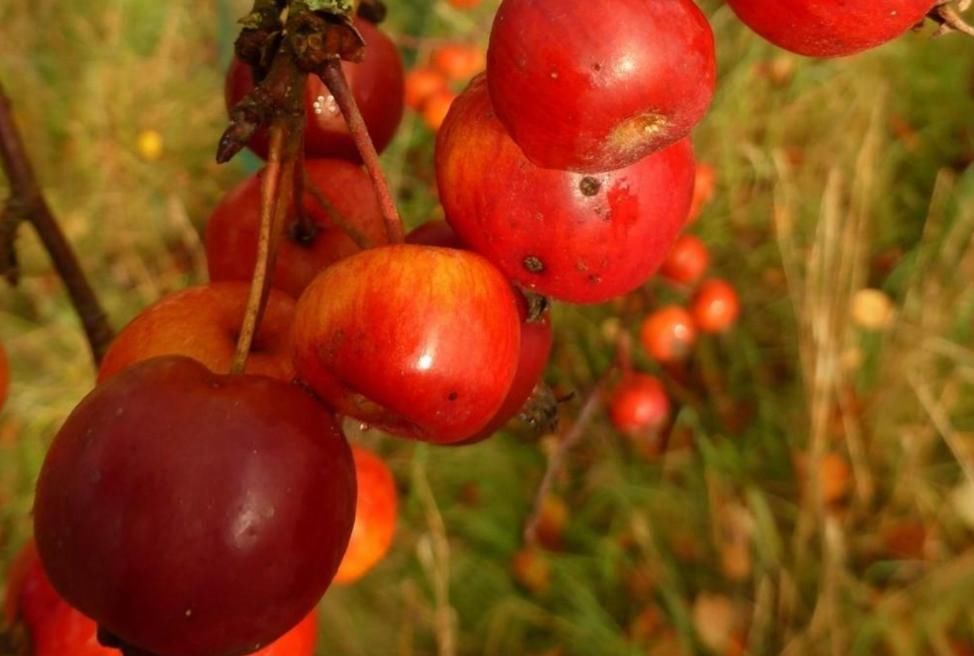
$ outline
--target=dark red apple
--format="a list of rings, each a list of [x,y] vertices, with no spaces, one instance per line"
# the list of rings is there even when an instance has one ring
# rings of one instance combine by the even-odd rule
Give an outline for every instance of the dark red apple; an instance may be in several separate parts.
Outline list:
[[[811,57],[836,57],[854,54],[880,45],[894,39],[908,31],[922,20],[935,4],[935,0],[848,0],[838,3],[833,0],[728,0],[728,4],[745,24],[770,42],[786,50]]]
[[[706,18],[691,0],[614,0],[610,3],[587,0],[503,0],[495,18],[488,52],[487,79],[496,113],[527,157],[539,167],[599,173],[628,166],[649,154],[685,138],[706,113],[714,92],[716,70],[713,32]]]
[[[456,100],[436,143],[436,162],[439,191],[447,219],[464,243],[493,262],[512,280],[526,288],[557,299],[582,303],[597,303],[625,293],[645,282],[660,265],[687,218],[693,188],[694,168],[691,144],[685,139],[622,170],[590,175],[538,168],[527,160],[494,115],[482,75]]]
[[[372,452],[360,447],[353,446],[352,450],[355,466],[358,493],[354,526],[348,547],[334,579],[335,583],[348,584],[358,580],[384,558],[392,544],[397,518],[398,494],[393,476],[385,462]]]
[[[273,286],[297,298],[317,273],[336,261],[359,251],[359,246],[336,222],[336,218],[361,236],[365,242],[374,245],[385,243],[386,235],[382,212],[371,180],[360,166],[343,160],[325,159],[305,161],[305,168],[310,186],[305,192],[303,209],[315,230],[305,235],[298,226],[296,213],[292,210],[285,224],[285,237],[281,240],[272,277]],[[262,173],[258,173],[246,180],[224,197],[214,210],[206,226],[205,243],[210,279],[215,281],[232,280],[250,280],[254,271],[260,226],[260,188]],[[315,196],[315,189],[321,194],[328,208]]]
[[[382,32],[368,21],[356,19],[355,24],[367,43],[364,61],[360,63],[342,63],[343,70],[376,148],[380,152],[389,144],[397,129],[404,111],[404,71],[401,56],[395,44]],[[308,158],[336,157],[359,161],[358,153],[336,102],[321,80],[315,76],[308,76],[305,94],[305,102],[308,119],[305,134],[305,153]],[[251,67],[234,58],[227,75],[225,92],[227,107],[232,108],[254,87]],[[249,143],[252,150],[265,160],[269,149],[266,130],[260,130]]]
[[[106,353],[99,370],[98,381],[103,382],[137,362],[164,355],[181,355],[195,359],[218,374],[230,371],[251,285],[243,282],[224,282],[189,288],[167,296],[138,315],[118,334]],[[247,373],[264,375],[286,382],[293,380],[294,370],[291,358],[291,327],[295,301],[284,293],[272,290],[247,363]]]
[[[161,656],[240,656],[267,645],[283,635],[313,609],[332,580],[346,548],[354,520],[356,483],[350,449],[329,413],[301,387],[258,376],[221,376],[186,357],[163,357],[139,363],[97,387],[74,410],[56,436],[43,465],[35,493],[34,524],[38,553],[55,589],[66,601],[125,643]]]
[[[32,656],[119,656],[119,650],[102,647],[97,638],[97,624],[64,601],[53,588],[42,567],[35,544],[32,539],[19,554],[7,583],[7,618],[10,623],[22,620],[33,645]],[[281,638],[257,652],[252,656],[312,656],[317,635],[317,619],[314,611]]]
[[[458,250],[406,244],[367,250],[337,263],[318,276],[301,297],[296,310],[293,334],[297,375],[338,411],[395,434],[436,443],[459,442],[476,434],[495,416],[509,391],[516,370],[521,337],[516,302],[509,284],[491,264],[476,254]]]

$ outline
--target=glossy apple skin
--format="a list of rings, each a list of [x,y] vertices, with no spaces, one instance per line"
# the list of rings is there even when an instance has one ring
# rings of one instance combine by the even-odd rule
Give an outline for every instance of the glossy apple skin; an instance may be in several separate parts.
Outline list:
[[[797,54],[821,58],[847,56],[881,45],[905,33],[922,20],[935,3],[931,0],[846,0],[840,5],[833,0],[728,0],[728,4],[745,24],[774,45]]]
[[[686,139],[625,169],[594,175],[587,175],[539,168],[530,163],[494,116],[483,77],[478,77],[454,104],[437,138],[436,164],[440,195],[447,219],[463,241],[490,260],[518,285],[547,296],[576,303],[598,303],[628,292],[642,284],[658,268],[686,220],[693,189],[694,168],[691,144]]]
[[[263,171],[244,181],[221,200],[209,218],[204,237],[210,279],[214,281],[237,280],[250,280],[255,267],[260,227],[260,187]],[[334,222],[329,213],[315,197],[310,189],[305,190],[303,210],[317,230],[308,240],[297,236],[296,214],[292,209],[285,224],[285,235],[280,243],[272,276],[272,285],[296,298],[319,272],[331,264],[361,250],[354,240]],[[305,167],[309,182],[317,188],[342,219],[371,244],[386,243],[386,234],[381,209],[371,180],[360,166],[342,159],[306,160]]]
[[[404,70],[400,53],[392,40],[368,21],[356,18],[355,26],[359,29],[367,44],[364,60],[360,63],[343,62],[342,67],[376,149],[380,152],[390,143],[400,123],[404,110]],[[359,155],[339,109],[330,93],[317,76],[308,76],[306,84],[305,103],[308,118],[305,133],[305,153],[308,158],[338,157],[360,162]],[[228,109],[236,105],[253,87],[253,77],[249,66],[234,57],[226,78],[225,96]],[[269,149],[267,130],[260,130],[253,138],[248,146],[265,160]]]
[[[462,441],[480,431],[498,411],[514,379],[520,345],[520,333],[516,302],[508,282],[488,261],[471,252],[407,244],[368,250],[337,263],[318,276],[298,301],[294,324],[295,363],[299,377],[340,414],[351,416],[394,434],[440,444]]]
[[[669,399],[661,382],[655,377],[643,374],[629,374],[621,382],[609,401],[610,417],[614,426],[623,433],[632,434],[647,430],[656,430],[662,427],[668,419],[670,411]]]
[[[714,278],[704,282],[695,293],[690,304],[690,311],[698,331],[702,333],[717,334],[729,331],[734,325],[739,317],[741,310],[740,300],[736,291],[731,284],[723,280]]]
[[[33,644],[32,656],[119,656],[119,651],[101,646],[97,639],[97,624],[72,607],[57,594],[43,570],[35,543],[31,539],[17,557],[7,585],[6,615],[8,622],[23,621]],[[312,656],[317,635],[316,612],[311,612],[301,622],[278,640],[257,652],[252,656]]]
[[[684,308],[677,306],[666,306],[650,314],[643,322],[640,332],[641,343],[648,354],[658,362],[669,363],[681,361],[688,357],[696,340],[696,328],[691,314]]]
[[[328,412],[300,387],[257,376],[218,376],[189,358],[165,357],[140,363],[97,387],[74,410],[56,436],[42,467],[35,495],[34,532],[45,571],[63,598],[121,640],[161,656],[240,656],[266,645],[283,635],[315,607],[336,572],[348,542],[354,518],[356,480],[349,447]]]
[[[597,173],[627,167],[649,154],[685,138],[706,113],[714,93],[716,72],[714,38],[708,21],[691,0],[614,0],[610,3],[587,0],[504,0],[495,17],[488,53],[487,76],[496,113],[526,156],[539,167]]]
[[[395,531],[398,510],[398,494],[392,473],[382,459],[367,449],[353,446],[352,451],[354,460],[358,491],[355,520],[348,548],[334,579],[334,583],[349,584],[361,578],[385,557],[391,547]]]
[[[709,250],[702,240],[693,235],[685,234],[678,238],[660,268],[660,275],[673,282],[683,285],[694,285],[701,279],[708,269],[710,262]]]
[[[542,316],[533,321],[529,321],[527,301],[519,291],[515,290],[515,294],[521,326],[520,354],[516,373],[510,389],[501,407],[487,426],[476,435],[457,444],[457,446],[478,443],[491,437],[521,411],[541,379],[549,359],[553,343],[553,333],[549,312],[546,308]],[[429,221],[412,230],[406,237],[407,243],[412,243],[461,249],[465,247],[450,226],[445,221]]]
[[[136,363],[162,355],[181,355],[195,359],[216,373],[226,373],[230,370],[249,294],[249,282],[223,282],[188,288],[165,297],[139,314],[118,334],[106,353],[98,371],[98,382],[103,382]],[[294,380],[290,328],[296,302],[284,293],[272,290],[246,369],[247,373],[264,375],[286,382]]]
[[[0,411],[6,402],[9,391],[10,369],[9,361],[4,347],[0,343]]]

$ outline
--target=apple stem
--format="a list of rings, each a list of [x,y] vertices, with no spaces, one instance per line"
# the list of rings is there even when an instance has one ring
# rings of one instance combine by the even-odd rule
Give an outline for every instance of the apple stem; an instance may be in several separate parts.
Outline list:
[[[50,257],[59,276],[67,289],[72,305],[82,324],[95,365],[99,364],[114,335],[105,312],[87,279],[75,253],[60,227],[41,190],[21,136],[14,121],[11,103],[0,82],[0,158],[12,194],[0,217],[0,271],[13,286],[18,282],[18,268],[14,241],[20,222],[31,223]]]
[[[304,200],[305,194],[305,185],[307,178],[303,157],[299,157],[294,168],[294,198],[293,211],[295,217],[291,237],[299,243],[306,244],[311,242],[318,231],[318,228],[305,208]],[[300,136],[299,153],[304,153],[303,130]]]
[[[357,148],[376,189],[386,224],[388,238],[390,243],[402,243],[404,239],[403,225],[374,145],[368,132],[366,125],[345,77],[340,60],[335,56],[326,61],[319,71],[319,75],[335,99],[344,117]]]

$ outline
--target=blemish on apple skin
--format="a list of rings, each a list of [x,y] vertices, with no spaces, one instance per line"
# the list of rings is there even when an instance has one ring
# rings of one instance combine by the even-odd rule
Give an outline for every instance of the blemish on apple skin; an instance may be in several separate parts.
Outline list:
[[[584,176],[579,183],[579,189],[582,194],[587,197],[592,197],[598,194],[603,184],[597,179],[591,176]]]
[[[540,258],[533,256],[528,256],[524,258],[523,263],[524,268],[530,273],[539,274],[545,272],[545,265]]]
[[[459,394],[455,391],[453,391],[448,394],[448,397],[447,397],[449,401],[455,401],[459,398]]]

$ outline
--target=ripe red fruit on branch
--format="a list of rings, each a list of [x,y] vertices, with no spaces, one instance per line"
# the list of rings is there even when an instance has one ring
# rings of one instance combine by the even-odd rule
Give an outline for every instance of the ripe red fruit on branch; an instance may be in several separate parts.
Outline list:
[[[740,300],[735,290],[728,282],[718,279],[711,279],[704,282],[697,291],[691,301],[690,310],[695,325],[700,332],[713,334],[725,332],[731,328],[737,320],[740,313]]]
[[[677,362],[684,359],[689,355],[696,340],[696,330],[690,313],[682,307],[676,306],[667,306],[656,311],[649,315],[642,324],[640,333],[641,343],[650,356],[660,362],[667,363]]]
[[[285,221],[285,237],[281,240],[272,277],[272,285],[296,298],[317,274],[331,264],[360,250],[356,242],[337,224],[340,220],[372,245],[385,243],[386,235],[381,209],[371,180],[360,166],[336,158],[305,161],[308,185],[305,190],[303,209],[314,228],[311,234],[303,234],[293,208]],[[214,210],[206,227],[205,242],[210,280],[250,280],[254,270],[260,226],[260,188],[262,172],[246,180],[224,197]]]
[[[707,20],[691,0],[614,0],[610,3],[587,0],[504,0],[495,18],[488,53],[487,76],[496,113],[527,157],[538,166],[595,173],[629,166],[646,155],[685,138],[705,114],[713,96],[715,81],[714,37]]]
[[[341,414],[352,416],[389,432],[436,443],[463,441],[484,427],[499,409],[511,385],[517,365],[520,335],[516,303],[509,284],[486,260],[471,252],[414,245],[399,245],[368,250],[337,263],[318,276],[298,302],[294,323],[295,364],[300,377]]]
[[[436,164],[440,196],[449,222],[464,242],[496,264],[511,280],[544,295],[573,302],[598,303],[627,292],[642,284],[660,265],[686,219],[692,192],[694,167],[691,146],[686,139],[627,168],[591,176],[536,167],[527,160],[493,114],[484,78],[480,75],[456,101],[436,141]]]
[[[343,70],[376,148],[380,152],[389,144],[401,120],[404,108],[404,72],[401,57],[394,43],[370,22],[357,18],[354,25],[361,33],[367,44],[363,61],[359,63],[342,62]],[[316,76],[308,76],[305,94],[305,105],[307,116],[305,135],[305,153],[308,158],[338,157],[358,161],[358,153],[338,106],[322,81]],[[225,93],[228,110],[236,105],[254,86],[252,72],[249,66],[234,58],[227,75]],[[259,130],[249,145],[254,152],[266,159],[269,148],[267,130]]]
[[[660,275],[673,282],[684,285],[694,285],[702,278],[710,264],[709,248],[695,235],[685,234],[678,238],[660,268]]]
[[[934,0],[847,0],[839,4],[831,0],[727,0],[730,6],[744,23],[771,43],[795,53],[815,57],[833,57],[849,55],[881,45],[905,33],[922,20],[935,4]]]
[[[96,388],[75,409],[57,435],[47,455],[37,485],[34,512],[35,536],[44,567],[57,591],[71,604],[127,643],[162,656],[236,656],[269,644],[299,622],[315,605],[331,581],[347,545],[354,517],[355,481],[350,449],[329,414],[301,388],[257,376],[219,376],[188,358],[165,357],[138,364]]]
[[[503,404],[490,422],[474,436],[458,444],[466,445],[480,442],[489,438],[502,428],[520,412],[541,380],[551,352],[553,336],[549,311],[546,307],[540,317],[530,320],[528,303],[523,294],[516,290],[514,292],[521,324],[520,352],[516,374]],[[430,221],[412,230],[406,237],[407,243],[454,248],[465,248],[448,223],[441,221]]]
[[[224,282],[189,288],[165,297],[139,314],[120,332],[107,351],[99,369],[98,381],[103,382],[137,362],[164,355],[181,355],[195,359],[216,373],[225,373],[231,368],[239,332],[249,297],[249,282]],[[291,359],[291,345],[290,328],[294,311],[294,300],[281,292],[272,290],[247,363],[247,373],[264,375],[286,382],[294,379],[294,368]]]
[[[352,446],[358,492],[354,525],[348,547],[334,579],[334,583],[352,583],[366,574],[385,556],[392,544],[397,517],[398,494],[394,478],[384,461],[373,453],[363,448]]]
[[[614,426],[623,433],[638,433],[643,431],[660,429],[669,418],[670,408],[669,399],[661,382],[655,377],[643,374],[628,374],[615,390],[609,402],[610,417]]]

